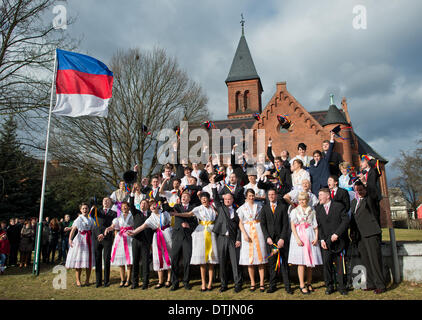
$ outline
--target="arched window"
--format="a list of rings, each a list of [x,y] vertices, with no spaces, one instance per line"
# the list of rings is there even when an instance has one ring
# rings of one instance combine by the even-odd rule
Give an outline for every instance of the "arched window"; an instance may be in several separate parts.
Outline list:
[[[235,95],[235,111],[238,112],[240,108],[241,103],[240,99],[241,101],[240,93],[238,90]]]
[[[248,90],[247,89],[244,93],[243,109],[244,111],[250,108],[249,103],[250,105],[250,95]]]

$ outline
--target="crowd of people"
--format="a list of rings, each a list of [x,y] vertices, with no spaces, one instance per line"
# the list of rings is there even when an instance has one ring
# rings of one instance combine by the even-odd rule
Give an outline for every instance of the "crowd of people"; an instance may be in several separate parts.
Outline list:
[[[149,289],[150,264],[158,275],[158,282],[154,289],[165,287],[178,291],[180,281],[186,290],[191,290],[190,265],[199,265],[202,292],[213,290],[214,272],[218,270],[221,292],[228,290],[229,278],[233,279],[235,292],[240,292],[245,281],[241,268],[247,268],[250,283],[249,291],[275,292],[280,272],[287,294],[293,294],[288,269],[297,265],[300,292],[307,295],[316,290],[312,287],[312,271],[315,266],[322,265],[327,296],[337,290],[345,296],[351,288],[351,247],[357,248],[362,262],[366,269],[366,289],[378,294],[386,291],[386,286],[382,271],[381,247],[379,171],[368,156],[362,156],[358,172],[342,159],[340,154],[333,152],[335,134],[331,132],[331,140],[323,141],[322,150],[313,151],[312,157],[307,155],[306,144],[298,144],[298,155],[290,159],[288,151],[282,151],[278,157],[273,152],[270,138],[266,156],[259,155],[257,164],[248,164],[248,154],[236,155],[237,144],[232,147],[230,166],[220,165],[219,158],[210,156],[202,170],[197,163],[190,164],[184,159],[165,165],[161,174],[128,185],[128,181],[121,181],[118,190],[103,199],[101,208],[91,207],[86,203],[81,204],[79,217],[70,226],[68,217],[60,223],[54,219],[48,223],[48,242],[43,244],[47,262],[61,240],[61,258],[65,260],[66,267],[76,269],[76,286],[89,285],[91,270],[95,266],[96,287],[110,287],[110,266],[118,266],[120,271],[120,287],[139,288],[140,270],[142,266],[142,289]],[[26,250],[33,249],[34,223],[28,222],[19,231],[21,255],[21,264],[27,264]],[[269,273],[269,286],[265,286],[265,268]],[[86,271],[85,285],[81,281],[82,269]],[[136,175],[138,169],[136,165],[132,171]],[[260,283],[256,282],[256,270]],[[177,158],[177,144],[174,153]],[[12,247],[12,240],[7,232]]]
[[[0,274],[4,274],[5,270],[7,266],[12,267],[26,268],[31,266],[32,253],[35,248],[38,218],[33,217],[28,219],[22,218],[10,218],[8,223],[6,220],[1,221],[0,234]],[[51,264],[58,263],[65,264],[68,250],[69,236],[72,224],[70,219],[70,215],[65,215],[60,221],[56,218],[51,219],[47,217],[43,220],[40,245],[41,259],[42,263]],[[56,252],[58,252],[56,261]]]

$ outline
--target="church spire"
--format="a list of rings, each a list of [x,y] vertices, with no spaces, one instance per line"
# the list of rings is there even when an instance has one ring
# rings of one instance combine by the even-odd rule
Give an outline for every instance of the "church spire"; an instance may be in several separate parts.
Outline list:
[[[256,79],[260,79],[257,73],[250,51],[244,35],[244,25],[245,21],[242,13],[241,18],[242,34],[239,41],[237,49],[235,53],[229,73],[225,82],[239,81],[244,80]]]
[[[241,19],[240,23],[242,27],[242,36],[244,36],[244,27],[245,21],[243,16],[243,12],[241,15]]]

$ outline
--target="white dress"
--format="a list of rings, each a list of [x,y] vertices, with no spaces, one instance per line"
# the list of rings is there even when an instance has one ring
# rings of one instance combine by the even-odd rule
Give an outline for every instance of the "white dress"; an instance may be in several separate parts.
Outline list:
[[[292,166],[294,160],[297,159],[301,160],[303,163],[303,168],[308,168],[310,167],[310,163],[313,158],[313,157],[306,155],[303,157],[299,155],[297,155],[289,161]]]
[[[305,210],[300,206],[292,210],[290,217],[296,226],[296,230],[304,246],[300,247],[297,243],[293,233],[291,235],[288,259],[288,264],[299,265],[305,265],[309,267],[313,267],[316,265],[322,265],[322,260],[321,251],[319,245],[313,246],[311,242],[315,239],[315,231],[314,229],[318,227],[316,219],[316,213],[312,208],[308,207]]]
[[[78,232],[72,242],[72,247],[70,247],[68,253],[65,264],[66,268],[90,268],[95,267],[94,245],[92,231],[95,225],[92,218],[85,217],[81,214],[73,223],[73,226],[76,226]],[[91,231],[91,265],[88,263],[90,262],[89,255],[89,248],[87,236],[90,234],[86,231]]]
[[[347,174],[346,176],[342,175],[339,178],[339,187],[347,190],[349,194],[350,201],[352,201],[355,197],[356,196],[352,185],[349,185],[349,182],[350,178]]]
[[[121,212],[120,208],[118,204],[124,201],[127,202],[128,202],[129,198],[129,193],[118,189],[111,194],[110,197],[114,203],[111,209],[117,213],[119,217]]]
[[[151,229],[155,231],[153,237],[152,247],[153,263],[153,267],[154,271],[158,271],[167,270],[171,269],[170,255],[172,243],[171,236],[172,238],[172,229],[169,225],[171,221],[171,215],[166,211],[159,214],[151,213],[150,217],[145,221],[146,226]],[[162,242],[160,248],[161,248],[162,264],[160,268],[160,262],[158,246],[158,241],[157,230],[160,228],[166,230],[161,231],[165,242],[165,249]],[[167,259],[166,257],[165,250],[167,250]]]
[[[200,178],[201,170],[197,169],[199,170],[192,170],[191,175],[197,178],[198,185],[201,185],[202,183],[201,179]]]
[[[136,209],[141,210],[140,208],[140,204],[142,200],[146,199],[146,195],[142,193],[139,194],[135,193],[133,194],[134,198],[134,204]]]
[[[308,191],[309,201],[308,200],[308,205],[314,209],[318,205],[319,201],[317,197],[310,191]],[[303,191],[295,190],[293,190],[288,193],[288,194],[290,197],[292,202],[296,204],[298,204],[299,203],[298,198],[299,194]],[[294,207],[290,206],[289,206],[289,211],[288,209],[289,216]]]
[[[298,170],[300,171],[294,172],[293,172],[291,176],[292,180],[293,190],[298,190],[302,191],[303,190],[302,183],[303,180],[307,180],[311,181],[310,175],[309,172],[303,169]]]
[[[247,242],[242,232],[242,239],[240,251],[239,265],[259,265],[267,263],[266,254],[266,244],[260,223],[258,219],[258,213],[260,212],[261,206],[256,203],[251,207],[247,202],[237,209],[238,216],[241,219],[246,232],[252,240],[252,243]],[[252,231],[254,226],[255,231]],[[259,247],[259,254],[258,251],[258,245]],[[250,246],[252,246],[252,250]]]
[[[214,222],[216,218],[216,212],[212,206],[206,207],[202,205],[193,209],[192,211],[199,221],[198,225],[192,234],[192,255],[191,259],[190,264],[195,265],[199,265],[208,263],[211,264],[219,264],[218,260],[217,243],[216,234],[212,232],[213,228],[213,224],[205,226],[200,223],[210,221]],[[212,246],[211,253],[206,261],[205,253],[206,233],[211,233],[211,240]]]
[[[248,184],[244,186],[244,193],[246,197],[246,192],[249,188],[250,189],[254,190],[255,194],[256,197],[260,197],[265,198],[266,196],[265,190],[261,189],[258,188],[257,184],[253,185],[250,183],[248,183]]]
[[[123,213],[119,217],[114,219],[112,223],[115,227],[115,230],[118,231],[114,239],[112,248],[111,265],[116,266],[132,265],[133,261],[132,252],[132,237],[125,233],[129,230],[133,230],[134,221],[131,213],[129,212],[125,220]],[[125,246],[125,238],[126,240],[126,249]]]

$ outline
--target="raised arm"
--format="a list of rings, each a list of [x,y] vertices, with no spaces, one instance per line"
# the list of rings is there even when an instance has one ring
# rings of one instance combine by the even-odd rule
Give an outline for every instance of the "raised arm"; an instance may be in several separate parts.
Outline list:
[[[214,202],[215,206],[218,208],[222,206],[221,201],[221,199],[219,193],[218,194],[216,186],[214,183],[212,186],[212,190]]]
[[[270,161],[274,164],[274,156],[272,152],[272,140],[270,136],[269,138],[269,143],[267,149],[267,156]]]

